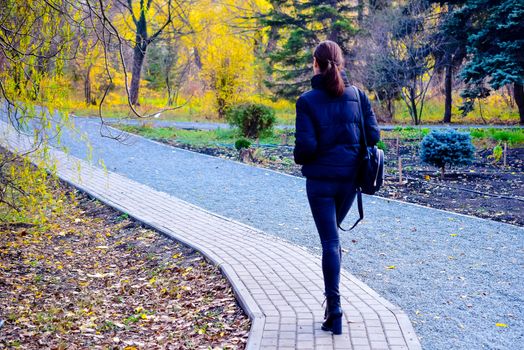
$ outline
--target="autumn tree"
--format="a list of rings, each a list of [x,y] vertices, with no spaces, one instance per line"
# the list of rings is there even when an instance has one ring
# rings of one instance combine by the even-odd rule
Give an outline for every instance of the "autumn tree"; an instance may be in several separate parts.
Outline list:
[[[85,105],[97,105],[99,100],[99,95],[103,90],[103,86],[107,85],[107,80],[104,73],[103,50],[103,46],[95,34],[94,28],[78,27],[74,27],[74,31],[73,35],[76,48],[76,53],[74,59],[67,63],[71,72],[71,79],[72,83],[82,80]]]
[[[130,113],[137,117],[146,118],[166,110],[179,108],[180,106],[167,107],[149,114],[144,114],[137,108],[140,84],[143,66],[146,61],[146,53],[151,44],[163,38],[172,36],[179,38],[189,32],[183,24],[191,0],[184,1],[170,0],[165,2],[152,0],[129,1],[115,0],[105,2],[93,0],[81,0],[86,8],[87,15],[90,20],[90,27],[103,47],[102,60],[107,81],[99,105],[99,114],[103,123],[102,108],[110,90],[123,83],[125,90]],[[128,61],[132,61],[131,68],[128,67]],[[132,52],[127,49],[131,46]]]
[[[127,0],[127,3],[118,0],[119,4],[127,9],[131,18],[135,35],[133,52],[132,73],[130,89],[130,102],[133,106],[138,104],[140,81],[142,69],[147,50],[150,44],[157,39],[173,20],[173,13],[174,9],[172,0],[163,1],[143,0]],[[165,17],[164,21],[160,24],[158,28],[151,28],[154,17]]]
[[[431,53],[437,50],[440,44],[432,34],[432,25],[428,14],[431,10],[423,0],[413,0],[393,12],[394,23],[392,23],[391,32],[392,39],[388,59],[392,79],[400,89],[400,95],[408,110],[413,123],[417,125],[421,123],[426,96],[435,72]]]
[[[385,100],[389,114],[393,115],[393,100],[400,98],[406,105],[413,123],[417,125],[421,122],[424,105],[427,93],[434,74],[434,61],[431,54],[438,49],[440,43],[435,38],[430,19],[431,10],[423,1],[413,0],[402,6],[396,7],[386,7],[373,13],[366,23],[370,29],[364,37],[365,41],[360,44],[363,64],[363,73],[359,73],[362,83],[373,91],[379,100]]]
[[[391,59],[389,54],[391,42],[391,35],[389,35],[391,28],[391,9],[389,5],[377,2],[370,2],[368,15],[360,20],[361,29],[357,36],[357,43],[355,47],[355,55],[359,64],[354,65],[352,73],[352,77],[375,95],[375,99],[378,103],[377,116],[384,121],[391,122],[395,112],[394,100],[400,99],[400,90],[401,88],[393,77],[397,72],[393,71],[389,61]]]
[[[193,8],[192,21],[196,34],[193,38],[193,47],[197,49],[201,66],[200,74],[208,89],[212,92],[214,99],[214,106],[220,118],[225,118],[228,110],[231,106],[254,92],[257,83],[254,78],[256,61],[255,52],[255,41],[256,33],[253,29],[255,20],[251,14],[261,9],[245,8],[237,6],[235,1],[231,0],[218,3],[208,0],[200,2],[199,7]],[[261,5],[254,2],[249,4],[254,7]]]

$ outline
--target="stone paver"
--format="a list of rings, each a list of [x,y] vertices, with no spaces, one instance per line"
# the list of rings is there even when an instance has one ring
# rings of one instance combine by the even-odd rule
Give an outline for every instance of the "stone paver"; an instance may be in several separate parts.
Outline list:
[[[323,285],[320,259],[304,249],[240,223],[210,212],[117,174],[92,166],[86,162],[57,150],[51,150],[52,157],[57,160],[58,175],[68,183],[167,235],[200,251],[221,269],[231,283],[241,305],[252,321],[247,349],[421,349],[420,344],[406,314],[346,271],[342,272],[341,285],[342,303],[344,315],[343,335],[335,336],[320,330],[323,314]],[[30,139],[19,135],[5,123],[0,122],[0,130],[7,131],[0,140],[8,148],[21,151],[31,148]]]

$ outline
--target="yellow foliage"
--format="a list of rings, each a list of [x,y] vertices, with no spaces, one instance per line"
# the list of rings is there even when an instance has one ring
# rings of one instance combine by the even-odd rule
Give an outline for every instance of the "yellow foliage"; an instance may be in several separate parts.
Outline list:
[[[7,162],[7,168],[0,175],[4,178],[2,191],[3,195],[0,205],[0,221],[32,223],[41,226],[43,229],[50,218],[63,212],[64,194],[58,187],[58,179],[53,173],[49,174],[45,168],[49,166],[49,160],[41,159],[35,167],[26,156],[18,158],[16,161]],[[13,157],[13,154],[0,153],[0,162],[5,161],[6,157]],[[37,151],[45,159],[44,153],[49,149],[45,147]]]
[[[232,104],[239,101],[243,96],[253,93],[255,85],[254,77],[255,73],[256,59],[254,52],[254,33],[241,33],[234,28],[247,24],[245,19],[241,24],[234,1],[217,2],[209,0],[205,0],[197,3],[192,9],[189,17],[192,26],[195,30],[195,34],[184,39],[184,44],[197,49],[199,53],[202,64],[201,76],[215,96],[215,106],[220,114],[224,113],[223,109]],[[252,3],[252,6],[267,6],[266,2],[259,1]]]

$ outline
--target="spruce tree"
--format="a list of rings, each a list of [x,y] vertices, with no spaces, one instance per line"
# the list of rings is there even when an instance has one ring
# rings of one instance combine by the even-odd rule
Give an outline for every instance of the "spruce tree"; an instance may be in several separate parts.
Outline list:
[[[466,99],[462,109],[465,114],[472,110],[474,100],[489,96],[491,88],[495,90],[509,84],[513,85],[515,101],[519,109],[520,123],[524,125],[524,5],[521,0],[450,0],[440,2],[455,6],[445,30],[447,35],[454,36],[466,33],[467,37],[466,46],[469,60],[462,69],[461,76],[467,85],[461,96]]]
[[[469,133],[461,133],[452,129],[440,131],[435,130],[425,136],[420,145],[420,156],[422,161],[440,168],[441,170],[441,179],[444,179],[446,166],[453,165],[469,165],[474,159],[474,155],[475,149],[471,142],[471,137]]]
[[[356,28],[352,23],[356,8],[347,1],[343,0],[312,0],[300,2],[289,0],[272,0],[273,10],[266,16],[262,17],[262,23],[271,27],[271,38],[272,48],[267,52],[268,64],[268,69],[273,77],[265,83],[274,91],[277,96],[291,99],[295,99],[300,93],[308,89],[309,81],[312,71],[313,50],[320,41],[328,39],[337,42],[342,49],[347,61],[350,55],[348,42],[356,34]]]

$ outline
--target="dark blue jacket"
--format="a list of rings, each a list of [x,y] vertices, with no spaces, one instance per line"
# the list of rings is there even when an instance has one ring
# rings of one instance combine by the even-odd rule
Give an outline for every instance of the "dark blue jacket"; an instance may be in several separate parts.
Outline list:
[[[296,163],[302,165],[302,174],[307,178],[334,179],[353,179],[358,162],[361,148],[360,141],[361,133],[359,111],[356,93],[348,82],[345,73],[343,76],[346,87],[343,95],[339,97],[333,97],[325,90],[322,75],[318,74],[311,79],[312,90],[301,95],[296,103],[296,138],[294,152],[294,159]],[[368,146],[374,145],[380,140],[380,133],[376,118],[372,110],[369,100],[365,94],[359,90],[364,118]]]

